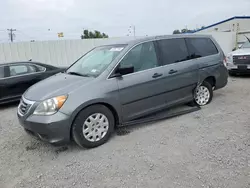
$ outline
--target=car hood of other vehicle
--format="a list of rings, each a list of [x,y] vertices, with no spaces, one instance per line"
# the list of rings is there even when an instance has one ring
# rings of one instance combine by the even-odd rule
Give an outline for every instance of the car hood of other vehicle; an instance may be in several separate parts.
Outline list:
[[[235,51],[228,53],[233,56],[244,55],[250,55],[250,48],[241,48],[243,49],[239,49]]]
[[[74,75],[70,75],[65,73],[60,73],[43,80],[32,86],[24,93],[24,97],[29,100],[36,101],[43,101],[43,100],[62,95],[65,95],[84,85],[89,84],[95,78],[89,77],[83,77]]]

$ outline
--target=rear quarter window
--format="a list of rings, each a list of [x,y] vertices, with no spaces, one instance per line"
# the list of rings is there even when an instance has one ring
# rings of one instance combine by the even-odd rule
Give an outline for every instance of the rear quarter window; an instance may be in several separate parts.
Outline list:
[[[187,38],[186,41],[189,52],[191,59],[193,58],[197,58],[204,57],[216,54],[218,53],[218,50],[215,45],[210,38]]]
[[[43,72],[47,69],[44,67],[39,65],[35,65],[37,68],[37,72]]]

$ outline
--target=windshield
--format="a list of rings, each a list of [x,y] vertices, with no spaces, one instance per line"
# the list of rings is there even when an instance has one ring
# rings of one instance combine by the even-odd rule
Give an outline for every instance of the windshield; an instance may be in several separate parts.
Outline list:
[[[66,73],[74,75],[90,77],[96,77],[100,75],[111,63],[123,49],[124,49],[125,45],[116,45],[114,46],[104,46],[98,47],[94,49],[82,57],[66,71]]]
[[[250,48],[250,42],[246,42],[240,47],[243,48]]]

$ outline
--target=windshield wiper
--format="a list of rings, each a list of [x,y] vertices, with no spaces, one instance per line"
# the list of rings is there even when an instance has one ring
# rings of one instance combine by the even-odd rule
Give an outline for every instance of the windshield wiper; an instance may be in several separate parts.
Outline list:
[[[91,75],[78,73],[79,72],[67,72],[67,74],[80,76],[85,77],[91,77]]]

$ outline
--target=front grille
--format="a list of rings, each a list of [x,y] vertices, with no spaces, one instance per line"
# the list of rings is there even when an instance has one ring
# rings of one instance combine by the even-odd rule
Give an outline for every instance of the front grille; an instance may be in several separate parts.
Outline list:
[[[239,56],[233,56],[233,61],[235,65],[248,65],[249,64],[250,66],[250,55],[243,55]]]
[[[25,116],[23,115],[27,114],[33,103],[31,101],[27,101],[27,100],[22,98],[20,101],[20,103],[18,107],[18,111],[20,115]]]

